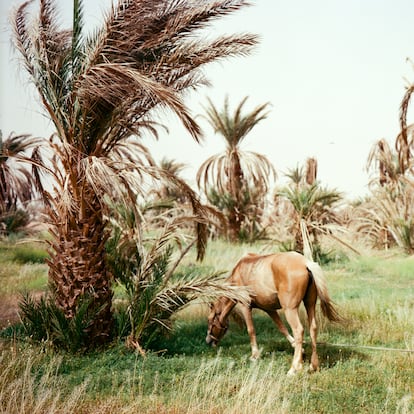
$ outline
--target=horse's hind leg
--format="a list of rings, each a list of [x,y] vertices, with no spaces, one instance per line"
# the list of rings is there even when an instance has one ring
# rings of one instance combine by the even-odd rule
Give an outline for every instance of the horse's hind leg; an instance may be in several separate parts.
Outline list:
[[[319,361],[317,353],[317,327],[315,313],[315,306],[310,306],[307,310],[309,325],[310,335],[311,339],[312,351],[311,360],[310,371],[318,371],[319,369]]]
[[[310,369],[311,372],[318,371],[319,369],[319,359],[317,353],[317,327],[315,311],[316,309],[316,292],[314,296],[311,291],[307,296],[304,302],[308,317],[309,328],[311,340],[312,351]]]
[[[289,309],[285,309],[285,315],[288,322],[292,329],[294,336],[294,355],[291,367],[289,371],[288,370],[288,375],[291,375],[302,370],[303,368],[303,352],[302,354],[303,346],[303,342],[304,330],[301,322],[299,317],[298,308]]]
[[[294,346],[295,341],[294,339],[290,334],[288,330],[284,324],[283,323],[277,311],[275,310],[273,311],[266,311],[268,315],[269,315],[276,325],[281,333],[285,336],[292,346],[293,348]]]

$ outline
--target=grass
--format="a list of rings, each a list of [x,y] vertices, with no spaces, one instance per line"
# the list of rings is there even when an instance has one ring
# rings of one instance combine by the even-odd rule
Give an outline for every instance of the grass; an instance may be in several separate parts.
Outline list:
[[[2,241],[0,244],[0,295],[25,292],[29,292],[35,290],[44,290],[47,285],[47,268],[45,261],[48,255],[46,252],[44,244],[39,242],[15,243]]]
[[[329,343],[318,347],[322,371],[311,376],[305,372],[292,378],[286,376],[292,357],[292,350],[267,316],[258,311],[254,316],[262,358],[254,363],[249,361],[250,348],[247,333],[235,323],[231,323],[229,331],[217,349],[207,348],[204,343],[207,309],[202,305],[194,305],[177,314],[171,335],[158,342],[156,348],[144,358],[126,350],[123,344],[114,344],[111,349],[82,356],[54,352],[47,346],[7,339],[0,342],[0,413],[158,413],[397,413],[406,414],[414,412],[414,353],[365,349],[357,346],[372,346],[414,350],[414,260],[409,257],[389,256],[358,257],[346,262],[339,262],[325,267],[331,295],[350,322],[345,326],[332,325],[320,318],[319,341]],[[14,260],[13,247],[8,246],[6,258],[0,254],[0,293],[6,297],[34,285],[34,290],[46,288],[46,268],[41,264],[19,263]],[[203,265],[206,269],[229,270],[241,255],[248,251],[261,251],[261,246],[231,246],[221,241],[209,244],[206,260]],[[193,265],[193,260],[188,260],[187,266]],[[307,356],[310,347],[306,344]]]

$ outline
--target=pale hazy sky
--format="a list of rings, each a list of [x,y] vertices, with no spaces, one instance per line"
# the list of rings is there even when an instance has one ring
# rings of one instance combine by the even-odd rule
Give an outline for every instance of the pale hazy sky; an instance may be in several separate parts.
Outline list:
[[[269,117],[257,126],[245,140],[244,149],[266,154],[277,169],[281,184],[284,171],[304,162],[308,156],[317,157],[319,164],[319,178],[324,185],[343,191],[350,197],[364,195],[367,191],[368,176],[365,170],[367,156],[374,142],[383,137],[393,143],[399,129],[399,106],[408,81],[414,82],[414,70],[407,58],[414,58],[414,0],[253,0],[252,5],[229,17],[207,35],[212,37],[219,32],[252,32],[260,35],[261,43],[254,54],[246,58],[236,58],[205,68],[206,74],[214,85],[191,94],[187,101],[194,114],[201,114],[208,95],[220,108],[227,93],[232,107],[248,95],[246,110],[268,101],[272,104]],[[0,128],[6,138],[10,132],[50,136],[51,126],[41,115],[42,111],[22,72],[17,69],[15,58],[11,59],[9,33],[6,23],[11,7],[20,3],[13,0],[0,0],[0,92]],[[195,143],[175,119],[168,117],[169,135],[163,134],[157,143],[151,137],[145,142],[157,160],[165,156],[189,164],[184,176],[191,179],[199,166],[208,156],[223,150],[222,140],[201,120],[205,133],[205,140],[202,146]],[[90,26],[99,24],[103,12],[111,0],[84,0],[85,12]],[[63,22],[70,22],[71,0],[59,0]]]

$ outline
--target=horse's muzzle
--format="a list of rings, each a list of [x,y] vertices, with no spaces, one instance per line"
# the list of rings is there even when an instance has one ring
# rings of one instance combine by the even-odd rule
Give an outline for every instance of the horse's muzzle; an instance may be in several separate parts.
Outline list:
[[[217,341],[213,339],[210,335],[207,335],[206,340],[206,344],[214,348],[215,346],[216,348],[217,342]]]

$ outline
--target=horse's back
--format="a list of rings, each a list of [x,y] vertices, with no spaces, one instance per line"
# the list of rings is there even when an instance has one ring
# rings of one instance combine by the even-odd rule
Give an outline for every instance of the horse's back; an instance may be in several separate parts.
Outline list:
[[[296,252],[282,252],[265,255],[248,254],[239,260],[234,269],[231,277],[234,284],[241,286],[248,286],[252,292],[252,304],[263,309],[286,307],[292,306],[292,303],[300,302],[305,294],[308,283],[309,276],[304,256]]]
[[[282,278],[288,275],[294,275],[301,274],[306,271],[307,273],[307,261],[305,257],[299,253],[294,251],[290,251],[288,252],[281,252],[264,255],[260,255],[253,253],[248,253],[240,259],[233,270],[233,274],[238,271],[242,276],[257,277],[262,278],[265,276],[269,277],[269,275],[278,275]]]

